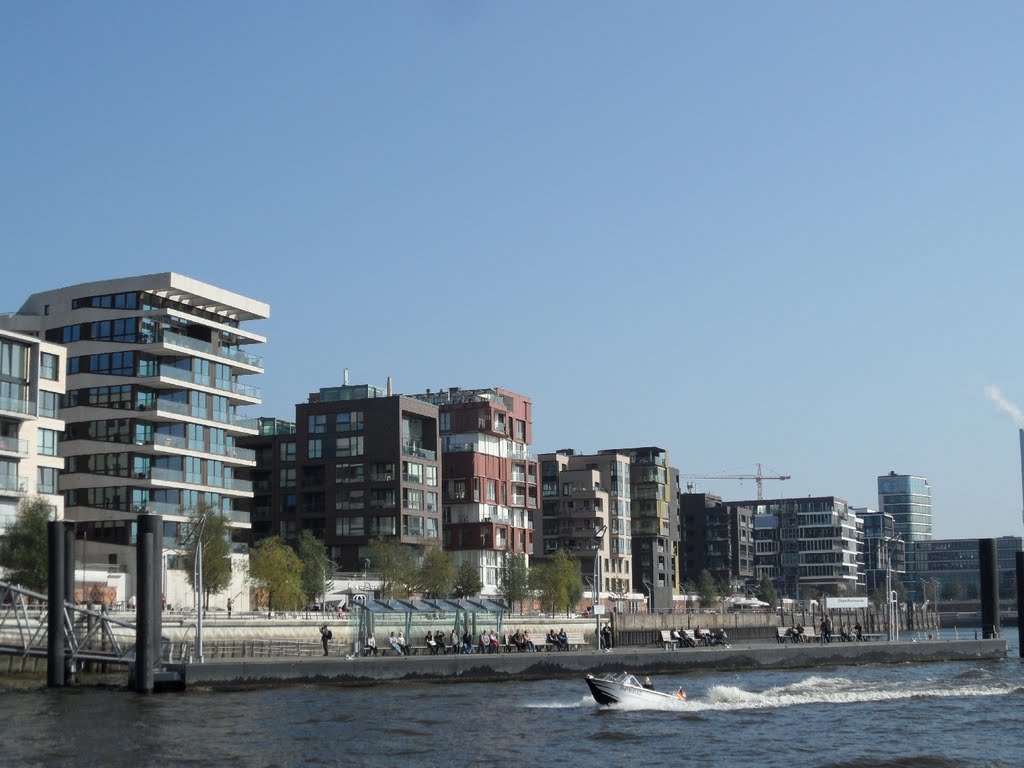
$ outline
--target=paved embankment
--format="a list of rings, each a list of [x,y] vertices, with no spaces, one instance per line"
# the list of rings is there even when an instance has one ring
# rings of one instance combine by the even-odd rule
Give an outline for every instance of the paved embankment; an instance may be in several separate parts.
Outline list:
[[[345,685],[365,685],[402,681],[444,682],[518,680],[573,676],[627,670],[635,674],[660,674],[707,670],[734,670],[807,668],[870,664],[916,663],[1005,659],[1008,645],[1004,639],[987,640],[951,640],[814,644],[774,644],[756,643],[723,647],[672,650],[623,648],[607,653],[587,651],[469,655],[358,658],[330,657],[219,660],[181,665],[186,687],[259,687],[305,683],[327,683]]]

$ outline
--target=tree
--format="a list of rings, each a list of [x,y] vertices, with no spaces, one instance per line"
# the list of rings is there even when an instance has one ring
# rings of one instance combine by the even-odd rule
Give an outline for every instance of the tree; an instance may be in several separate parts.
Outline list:
[[[190,516],[187,526],[190,532],[184,544],[185,550],[182,556],[182,563],[187,581],[194,591],[195,585],[197,550],[200,540],[202,543],[202,606],[204,610],[208,609],[210,596],[221,593],[230,587],[232,576],[230,556],[229,531],[226,520],[219,512],[209,507],[202,501]]]
[[[319,596],[326,598],[327,583],[332,573],[331,561],[327,558],[323,541],[319,540],[309,529],[304,529],[301,533],[298,541],[297,554],[302,563],[301,588],[308,599],[313,599]]]
[[[382,596],[386,598],[397,597],[408,597],[418,583],[418,571],[411,550],[394,539],[381,537],[372,540],[369,546],[372,567],[380,574],[382,583]]]
[[[453,591],[454,596],[460,598],[466,598],[477,595],[482,591],[483,585],[479,575],[479,568],[469,560],[464,560],[459,567],[455,577],[455,581]]]
[[[419,581],[421,590],[425,596],[432,598],[445,598],[451,595],[456,580],[454,565],[450,555],[444,552],[439,547],[431,547],[422,559],[419,571]]]
[[[510,611],[514,612],[516,602],[522,603],[529,594],[529,574],[524,555],[517,553],[507,553],[503,554],[499,575],[498,591],[508,606]]]
[[[0,566],[6,573],[6,580],[32,590],[45,593],[48,589],[48,524],[53,509],[42,496],[21,500],[15,519],[7,528],[0,540]],[[68,595],[69,601],[74,596]]]
[[[568,614],[579,602],[583,594],[583,582],[579,561],[567,550],[561,549],[547,562],[530,569],[529,582],[531,589],[539,595],[543,610],[553,614],[560,610],[564,610]]]
[[[718,583],[710,572],[706,569],[701,571],[696,586],[696,591],[700,600],[702,610],[706,610],[718,600],[719,594],[719,587]]]
[[[301,581],[303,566],[302,562],[294,550],[279,537],[273,536],[259,541],[250,553],[249,579],[267,592],[267,610],[293,610],[299,607],[305,597],[301,588]]]
[[[627,596],[631,589],[631,584],[629,580],[621,577],[617,577],[609,580],[609,595],[616,600],[616,607],[620,612],[622,607],[621,603]]]
[[[779,602],[778,596],[771,579],[765,576],[762,579],[757,589],[756,594],[761,601],[768,603],[770,607],[774,610]]]

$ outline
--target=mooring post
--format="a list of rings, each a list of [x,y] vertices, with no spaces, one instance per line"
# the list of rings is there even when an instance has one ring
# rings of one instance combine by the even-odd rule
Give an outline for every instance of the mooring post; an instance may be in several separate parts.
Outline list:
[[[162,613],[164,609],[165,596],[163,581],[163,526],[162,515],[147,515],[152,535],[151,570],[152,600],[153,610],[151,620],[151,646],[153,650],[154,663],[158,667],[162,659]]]
[[[153,691],[154,683],[154,655],[152,643],[152,627],[154,618],[153,591],[152,583],[153,575],[152,559],[154,535],[151,528],[151,515],[140,514],[137,519],[136,563],[137,586],[136,633],[136,649],[134,675],[134,687],[137,692],[149,693]]]
[[[75,603],[75,529],[73,523],[62,522],[64,541],[64,601]],[[65,683],[69,684],[73,682],[76,667],[74,659],[66,656],[64,669]],[[83,581],[83,603],[84,599],[84,579]],[[83,573],[84,571],[84,559],[83,561]]]
[[[1024,659],[1024,622],[1021,622],[1022,611],[1024,611],[1024,551],[1016,551],[1015,556],[1016,588],[1016,601],[1017,599],[1019,657]]]
[[[64,570],[65,562],[64,550],[65,546],[64,524],[60,521],[51,521],[47,523],[48,531],[48,592],[47,615],[47,683],[48,687],[63,687],[65,683],[65,639],[64,626],[65,574]]]
[[[998,638],[1000,629],[999,606],[997,540],[993,538],[978,539],[979,549],[979,560],[982,639]]]

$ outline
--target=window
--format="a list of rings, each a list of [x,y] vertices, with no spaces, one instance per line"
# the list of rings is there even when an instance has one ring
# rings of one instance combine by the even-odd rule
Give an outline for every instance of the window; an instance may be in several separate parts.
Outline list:
[[[423,483],[423,465],[415,462],[403,461],[403,481],[408,482],[419,483]]]
[[[285,468],[280,470],[280,479],[279,486],[283,488],[290,487],[295,487],[296,483],[296,468]]]
[[[336,535],[341,536],[364,536],[364,516],[354,516],[352,517],[345,517],[336,519]]]
[[[184,461],[185,467],[185,482],[192,484],[202,484],[202,460],[196,457],[185,457]]]
[[[321,434],[326,432],[326,414],[314,414],[308,416],[308,432],[311,434]]]
[[[38,406],[39,412],[39,416],[43,417],[56,418],[58,414],[58,396],[56,393],[42,390],[39,390],[39,397]]]
[[[48,467],[39,467],[37,474],[37,492],[45,494],[57,494],[57,469]]]
[[[364,508],[365,493],[363,489],[351,488],[343,488],[338,490],[336,497],[335,507],[337,511],[355,510],[359,510]],[[362,521],[359,526],[362,527]]]
[[[449,432],[451,429],[451,416],[450,412],[441,412],[439,415],[439,430],[442,432]]]
[[[280,444],[280,460],[283,462],[293,462],[296,458],[296,442],[284,442]]]
[[[426,485],[429,486],[434,487],[438,486],[438,467],[428,465],[425,467],[426,481]]]
[[[403,500],[402,505],[404,509],[419,510],[423,510],[423,491],[417,489],[407,488],[402,488],[402,494]]]
[[[496,481],[488,479],[486,484],[487,496],[487,501],[492,502],[496,501]]]
[[[39,455],[57,456],[58,435],[57,431],[41,428],[37,432],[37,447]]]
[[[438,511],[438,494],[435,492],[427,492],[426,495],[427,502],[426,503],[426,509],[429,511]]]
[[[372,469],[371,481],[376,482],[393,482],[395,475],[395,465],[392,463],[374,463]]]
[[[385,516],[381,517],[371,518],[369,535],[374,536],[392,536],[396,535],[397,529],[397,522],[395,516]]]
[[[437,520],[433,518],[426,518],[425,522],[426,524],[426,535],[428,539],[438,539],[438,529]]]
[[[336,457],[359,456],[363,455],[363,436],[357,437],[340,437],[336,439]]]
[[[362,411],[352,411],[354,412],[340,413],[336,414],[336,431],[340,433],[344,432],[361,431],[364,427],[363,421],[364,415]]]
[[[404,515],[403,518],[403,535],[409,536],[420,537],[424,536],[423,518],[419,516]]]
[[[336,468],[336,483],[360,483],[364,482],[364,464],[339,464]]]
[[[40,357],[40,370],[39,372],[40,378],[48,380],[55,381],[59,378],[59,356],[43,352]]]
[[[312,459],[318,459],[322,458],[323,450],[323,440],[319,438],[314,439],[309,439],[307,449],[307,458]]]

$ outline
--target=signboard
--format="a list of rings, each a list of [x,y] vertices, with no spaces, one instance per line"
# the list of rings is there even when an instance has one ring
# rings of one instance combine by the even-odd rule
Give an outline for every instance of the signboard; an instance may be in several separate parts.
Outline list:
[[[866,609],[868,606],[868,597],[839,597],[825,596],[825,606],[826,610],[843,609]]]
[[[606,607],[603,605],[596,605],[593,609],[593,615],[600,616],[605,615],[606,611]]]

